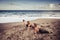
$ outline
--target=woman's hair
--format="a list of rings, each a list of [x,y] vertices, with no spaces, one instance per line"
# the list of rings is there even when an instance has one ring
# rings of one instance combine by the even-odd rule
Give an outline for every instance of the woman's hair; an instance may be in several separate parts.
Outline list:
[[[38,24],[34,23],[34,27],[37,27],[37,25]]]
[[[27,21],[26,27],[28,27],[30,23],[30,21]]]
[[[30,24],[30,21],[27,21],[27,24]]]
[[[23,23],[25,21],[23,18]]]

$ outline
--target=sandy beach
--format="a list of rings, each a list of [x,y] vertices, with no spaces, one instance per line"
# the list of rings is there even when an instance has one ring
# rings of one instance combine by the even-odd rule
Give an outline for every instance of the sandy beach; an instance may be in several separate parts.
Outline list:
[[[22,22],[18,22],[4,23],[0,23],[0,40],[59,40],[60,38],[60,19],[55,19],[49,18],[51,19],[48,18],[44,18],[46,19],[38,19],[30,21],[32,23],[37,23],[41,28],[46,30],[50,32],[49,34],[37,34],[37,35],[36,37],[32,30],[26,30],[25,27]]]

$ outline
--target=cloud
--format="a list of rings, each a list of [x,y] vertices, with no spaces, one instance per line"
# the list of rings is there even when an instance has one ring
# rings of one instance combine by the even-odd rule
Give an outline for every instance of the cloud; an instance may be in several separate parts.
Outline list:
[[[32,4],[28,3],[11,3],[7,4],[0,4],[0,10],[60,10],[60,5],[58,4],[38,4],[30,3]]]

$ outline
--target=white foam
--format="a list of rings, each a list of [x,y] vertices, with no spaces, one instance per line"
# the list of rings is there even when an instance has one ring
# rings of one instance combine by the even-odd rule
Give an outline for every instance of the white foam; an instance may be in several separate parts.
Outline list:
[[[4,23],[13,22],[22,22],[23,18],[24,19],[27,21],[30,20],[28,21],[33,20],[34,20],[38,18],[39,17],[19,17],[21,18],[15,17],[0,17],[0,23]]]
[[[24,16],[26,17],[0,17],[0,23],[4,23],[15,22],[22,22],[23,18],[24,19],[27,21],[30,20],[28,21],[32,20],[35,20],[41,18],[49,18],[56,19],[60,19],[60,17],[28,17]]]

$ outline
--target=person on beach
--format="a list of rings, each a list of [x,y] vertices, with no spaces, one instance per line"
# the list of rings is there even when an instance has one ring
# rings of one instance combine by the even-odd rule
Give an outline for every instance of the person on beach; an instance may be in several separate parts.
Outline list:
[[[34,26],[33,23],[32,23],[29,21],[27,21],[26,27],[29,29],[33,29]]]
[[[38,26],[35,22],[34,24],[34,33],[37,33],[39,31],[40,27],[41,26]]]
[[[25,20],[23,18],[23,24],[25,24]]]
[[[28,30],[31,26],[31,25],[30,21],[27,21],[26,28],[28,28]]]
[[[26,26],[26,24],[27,24],[25,20],[23,18],[23,25]]]
[[[35,23],[34,24],[35,29],[34,27],[34,33],[39,33],[37,34],[41,33],[40,34],[50,33],[48,31],[40,28],[40,26]]]

